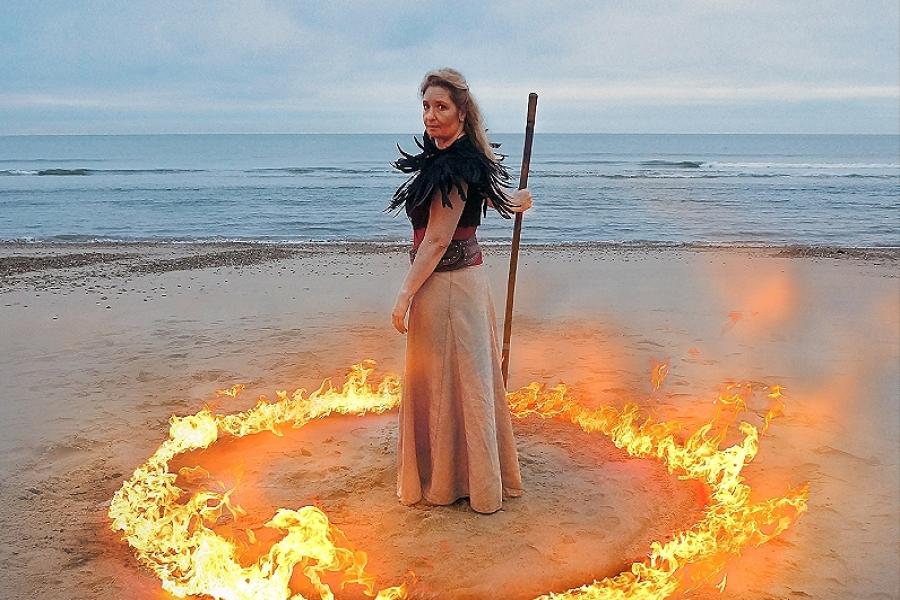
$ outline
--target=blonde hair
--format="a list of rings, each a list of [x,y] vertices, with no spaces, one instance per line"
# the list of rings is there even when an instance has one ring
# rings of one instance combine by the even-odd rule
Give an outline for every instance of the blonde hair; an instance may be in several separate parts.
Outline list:
[[[480,108],[469,88],[464,76],[453,68],[442,68],[427,72],[419,87],[420,96],[424,96],[427,89],[432,86],[438,86],[446,89],[457,108],[465,112],[464,131],[469,137],[475,146],[489,159],[496,163],[498,159],[487,136]]]

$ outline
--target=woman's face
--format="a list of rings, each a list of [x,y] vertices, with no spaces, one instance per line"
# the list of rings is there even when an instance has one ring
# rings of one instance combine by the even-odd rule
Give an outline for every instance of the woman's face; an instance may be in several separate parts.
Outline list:
[[[452,99],[448,90],[440,86],[430,86],[425,91],[423,98],[423,121],[428,135],[434,139],[439,148],[450,143],[462,132],[465,117],[465,113],[460,111]]]

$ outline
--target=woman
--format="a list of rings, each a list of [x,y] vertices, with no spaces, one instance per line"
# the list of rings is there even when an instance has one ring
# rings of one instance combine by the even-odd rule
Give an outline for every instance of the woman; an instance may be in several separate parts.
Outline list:
[[[502,498],[522,495],[521,475],[502,375],[495,314],[475,232],[489,205],[505,217],[530,207],[533,199],[527,189],[518,191],[511,199],[504,191],[510,176],[498,161],[487,138],[479,109],[462,75],[451,68],[428,72],[420,87],[425,131],[420,155],[405,154],[393,166],[413,176],[396,191],[390,209],[404,206],[414,228],[411,266],[391,311],[394,326],[401,334],[408,331],[405,373],[399,419],[398,498],[407,506],[422,501],[437,505],[450,504],[466,496],[473,510],[488,514],[501,509]]]

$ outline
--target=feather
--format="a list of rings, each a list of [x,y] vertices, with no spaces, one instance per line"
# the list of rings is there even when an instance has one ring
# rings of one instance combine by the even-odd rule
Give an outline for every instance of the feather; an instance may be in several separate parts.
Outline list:
[[[411,175],[395,192],[387,210],[394,210],[403,206],[415,229],[426,225],[431,199],[439,191],[443,207],[451,207],[450,196],[454,190],[466,204],[458,226],[479,225],[481,216],[487,214],[488,199],[502,217],[509,218],[512,213],[508,190],[510,177],[505,167],[500,162],[506,157],[501,155],[495,160],[488,157],[474,145],[466,134],[445,149],[438,149],[432,138],[425,132],[422,143],[414,137],[415,144],[422,150],[419,154],[411,154],[396,146],[401,156],[391,164],[395,169]],[[500,144],[491,143],[492,148],[497,148]]]

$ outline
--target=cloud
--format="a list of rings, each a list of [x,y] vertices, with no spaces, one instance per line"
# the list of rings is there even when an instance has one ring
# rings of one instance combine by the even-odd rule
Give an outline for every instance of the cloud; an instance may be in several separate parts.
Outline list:
[[[796,125],[794,108],[801,103],[819,117],[804,121],[811,131],[831,131],[851,123],[865,131],[897,132],[896,110],[900,87],[900,39],[896,26],[900,13],[896,0],[842,1],[823,0],[815,5],[784,1],[757,2],[697,0],[673,3],[644,0],[629,2],[440,2],[425,4],[394,1],[307,3],[259,0],[211,2],[15,3],[0,28],[0,50],[7,60],[0,74],[0,132],[36,131],[45,123],[65,123],[67,114],[78,117],[78,127],[103,131],[108,111],[127,111],[134,120],[164,124],[167,110],[173,123],[183,123],[182,113],[210,113],[204,124],[216,123],[212,112],[223,112],[215,130],[227,130],[241,121],[242,110],[268,130],[283,122],[281,113],[332,114],[347,112],[345,122],[382,130],[417,121],[416,108],[409,119],[390,115],[417,105],[416,87],[424,71],[437,66],[454,66],[465,72],[482,103],[505,115],[530,90],[539,90],[543,103],[574,115],[556,122],[582,121],[628,113],[627,123],[664,123],[674,106],[718,107],[725,123],[727,107],[748,106],[767,112],[773,130],[788,130]],[[316,130],[342,127],[339,117],[318,124],[309,117],[301,125]],[[733,110],[730,131],[746,130],[751,122]],[[499,127],[510,127],[502,116]]]
[[[479,91],[498,99],[520,98],[527,94],[529,89],[540,88],[542,97],[546,100],[569,102],[594,101],[629,102],[640,102],[646,104],[681,104],[814,101],[819,100],[839,100],[900,99],[900,88],[891,86],[772,84],[746,85],[712,85],[686,81],[681,83],[649,84],[642,83],[605,85],[590,81],[572,82],[561,81],[535,86],[486,86]]]
[[[900,100],[900,88],[889,86],[827,86],[776,84],[741,87],[704,85],[687,82],[678,84],[624,84],[600,85],[590,81],[578,82],[551,82],[542,84],[508,86],[486,85],[478,88],[478,94],[483,100],[498,101],[518,100],[527,96],[530,91],[539,90],[541,99],[559,104],[580,103],[585,101],[632,102],[655,105],[668,104],[740,103],[755,102],[797,102],[823,100]],[[202,111],[225,110],[295,110],[301,104],[308,103],[311,98],[287,96],[243,101],[229,98],[215,99],[196,96],[189,93],[140,91],[127,93],[90,93],[70,92],[58,95],[47,93],[0,93],[0,108],[31,108],[35,107],[122,110],[176,110]],[[374,101],[385,105],[393,105],[411,95],[410,86],[386,85],[379,87],[376,99],[366,95],[372,90],[366,86],[350,86],[334,90],[323,90],[315,95],[315,101],[335,109],[363,109]]]

